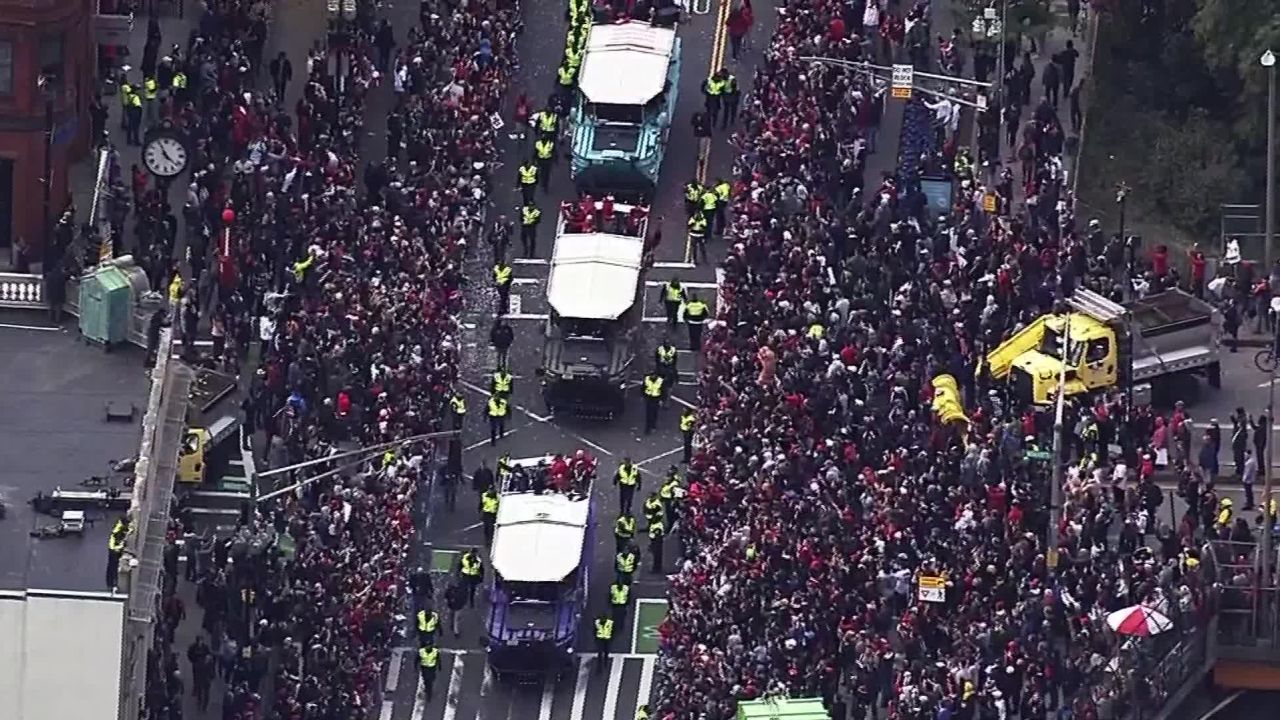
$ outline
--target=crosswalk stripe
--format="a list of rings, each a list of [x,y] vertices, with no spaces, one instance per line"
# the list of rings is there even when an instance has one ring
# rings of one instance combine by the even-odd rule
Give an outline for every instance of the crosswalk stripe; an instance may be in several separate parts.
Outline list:
[[[624,660],[615,660],[610,663],[609,679],[604,702],[604,711],[601,718],[614,718],[617,710],[618,698],[623,672]]]
[[[652,682],[656,666],[656,658],[652,656],[645,658],[642,663],[642,668],[636,706],[636,717],[641,706],[649,703],[649,696],[651,692]]]
[[[392,720],[395,706],[393,700],[383,700],[380,712],[380,720]]]
[[[446,699],[442,720],[454,720],[456,715],[465,662],[465,656],[457,655],[453,659]]]
[[[550,720],[551,716],[555,690],[555,683],[549,681],[543,683],[543,689],[539,711],[538,720]]]
[[[479,709],[476,716],[477,720],[498,720],[495,718],[488,718],[484,711],[488,704],[483,701],[494,693],[495,677],[492,668],[486,663],[485,667],[479,695],[480,701]],[[450,720],[446,717],[445,720]]]
[[[419,673],[412,713],[412,720],[422,720],[426,710],[427,700],[425,690],[425,685],[422,680],[421,676]]]
[[[584,711],[590,673],[590,667],[594,660],[585,658],[579,661],[570,718],[572,720],[582,720]]]

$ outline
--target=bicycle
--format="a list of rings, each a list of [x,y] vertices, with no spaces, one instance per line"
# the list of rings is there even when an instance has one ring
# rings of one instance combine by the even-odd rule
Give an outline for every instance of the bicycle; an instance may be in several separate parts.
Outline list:
[[[1275,356],[1273,348],[1268,347],[1260,350],[1254,355],[1254,362],[1259,371],[1266,373],[1271,373],[1275,371],[1277,366],[1277,359]]]

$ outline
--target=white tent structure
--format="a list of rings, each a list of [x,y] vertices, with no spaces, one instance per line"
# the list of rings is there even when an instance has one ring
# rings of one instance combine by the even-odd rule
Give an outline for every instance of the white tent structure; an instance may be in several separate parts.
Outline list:
[[[666,83],[668,71],[675,45],[676,33],[674,28],[655,27],[646,22],[632,21],[626,23],[593,25],[589,34],[578,82],[580,90],[587,101],[599,104],[644,105],[661,93]]]
[[[562,317],[587,320],[615,320],[635,304],[644,248],[643,238],[607,233],[562,234],[557,237],[549,272],[547,293],[550,306]]]

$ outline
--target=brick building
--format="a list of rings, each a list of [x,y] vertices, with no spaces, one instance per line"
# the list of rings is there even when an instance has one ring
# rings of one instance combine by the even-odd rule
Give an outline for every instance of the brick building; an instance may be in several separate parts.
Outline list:
[[[93,97],[96,54],[92,26],[93,0],[0,0],[0,257],[8,257],[19,237],[27,243],[32,261],[40,259],[44,236],[43,197],[47,103],[52,102],[54,137],[51,152],[52,174],[51,214],[58,214],[68,202],[68,166],[84,155],[89,147],[89,107]]]

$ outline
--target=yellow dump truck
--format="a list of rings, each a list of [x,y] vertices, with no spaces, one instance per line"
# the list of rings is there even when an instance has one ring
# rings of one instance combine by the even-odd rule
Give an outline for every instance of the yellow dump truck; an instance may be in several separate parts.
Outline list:
[[[1069,299],[1069,312],[1041,316],[986,355],[992,379],[1011,382],[1018,397],[1036,404],[1048,404],[1055,399],[1066,350],[1066,395],[1070,396],[1133,383],[1135,395],[1149,395],[1155,387],[1178,375],[1201,374],[1214,389],[1220,387],[1219,349],[1222,329],[1221,314],[1209,304],[1180,290],[1170,290],[1122,305],[1086,289],[1078,289]]]

